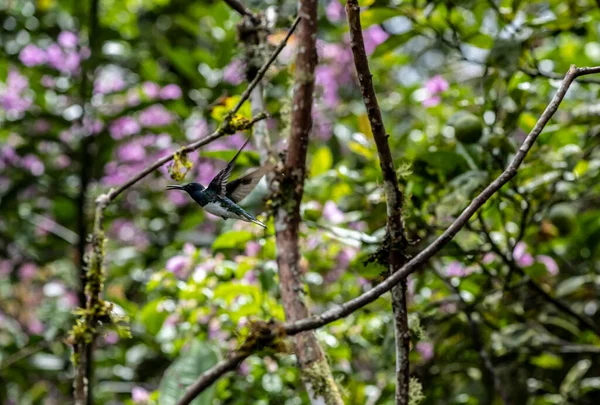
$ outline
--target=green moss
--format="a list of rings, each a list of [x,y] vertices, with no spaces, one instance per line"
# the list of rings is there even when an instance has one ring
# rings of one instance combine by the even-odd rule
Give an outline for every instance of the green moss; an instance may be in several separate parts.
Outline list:
[[[423,393],[423,389],[422,385],[417,378],[411,377],[409,383],[409,405],[418,405],[426,398]]]
[[[339,390],[332,378],[328,363],[325,359],[322,359],[302,368],[302,377],[306,385],[309,386],[313,396],[317,398],[322,397],[325,404],[330,405],[343,404]]]

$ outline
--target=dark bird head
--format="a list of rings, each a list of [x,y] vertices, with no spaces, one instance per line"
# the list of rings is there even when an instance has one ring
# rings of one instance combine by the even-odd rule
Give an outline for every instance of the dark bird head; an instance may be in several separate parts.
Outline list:
[[[204,190],[206,188],[205,187],[198,183],[187,183],[189,184],[181,185],[169,185],[165,188],[168,190],[180,190],[185,191],[189,194],[196,192],[200,192]]]

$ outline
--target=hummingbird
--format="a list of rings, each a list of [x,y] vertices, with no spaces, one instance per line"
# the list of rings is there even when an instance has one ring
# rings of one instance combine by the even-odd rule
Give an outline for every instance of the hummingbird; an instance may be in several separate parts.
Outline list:
[[[266,225],[261,222],[236,203],[241,201],[254,189],[259,181],[269,170],[271,166],[267,164],[241,177],[230,182],[228,181],[235,165],[235,161],[248,142],[250,138],[248,138],[227,166],[214,177],[206,188],[202,185],[198,183],[190,183],[183,185],[170,185],[165,188],[168,190],[181,190],[185,191],[201,206],[208,212],[214,215],[219,216],[226,220],[231,218],[254,223],[266,229]]]

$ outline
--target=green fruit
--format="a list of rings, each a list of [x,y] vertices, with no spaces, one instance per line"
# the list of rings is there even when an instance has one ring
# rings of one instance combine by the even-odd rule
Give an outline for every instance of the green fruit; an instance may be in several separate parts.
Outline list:
[[[463,143],[468,144],[478,143],[483,133],[483,125],[481,120],[473,114],[463,111],[461,111],[453,115],[448,121],[448,125],[453,127],[455,131],[455,135],[456,139]]]
[[[558,230],[561,235],[568,235],[575,229],[576,225],[576,212],[572,205],[565,203],[555,205],[551,208],[549,214],[549,218],[551,222]]]

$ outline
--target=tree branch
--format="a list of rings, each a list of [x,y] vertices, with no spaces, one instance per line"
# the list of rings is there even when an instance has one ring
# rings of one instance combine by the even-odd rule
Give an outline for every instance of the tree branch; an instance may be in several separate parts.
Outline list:
[[[390,241],[389,260],[389,267],[390,275],[396,272],[406,261],[406,256],[404,252],[406,245],[402,215],[403,196],[399,189],[396,173],[386,131],[376,96],[363,39],[360,17],[360,8],[357,0],[348,0],[346,6],[346,13],[350,30],[351,48],[353,53],[355,66],[370,125],[377,149],[383,178],[387,209],[387,231]],[[409,383],[410,379],[409,368],[410,333],[407,314],[406,291],[406,278],[392,288],[392,306],[394,315],[396,362],[396,383],[395,404],[400,405],[407,405],[409,401]]]
[[[539,135],[557,110],[572,82],[577,78],[581,76],[600,73],[600,67],[578,68],[571,66],[557,92],[524,141],[513,159],[502,174],[498,177],[480,193],[448,228],[426,248],[413,258],[387,279],[370,290],[355,298],[320,314],[295,321],[289,321],[282,326],[287,335],[292,336],[307,331],[316,329],[347,316],[374,301],[412,273],[420,269],[432,257],[442,249],[466,224],[475,212],[496,192],[516,175],[517,171]],[[210,370],[223,369],[224,361],[214,366]],[[228,370],[227,368],[221,375],[225,374]],[[210,373],[209,369],[205,374]]]
[[[237,0],[224,0],[232,9],[239,13],[242,17],[246,16],[250,18],[254,23],[259,23],[260,19],[257,15],[244,5],[240,2]]]
[[[317,0],[299,0],[299,15],[302,19],[299,27],[293,99],[292,102],[291,133],[289,138],[287,155],[281,172],[276,180],[272,182],[274,192],[273,203],[279,276],[280,291],[287,320],[293,321],[310,316],[304,298],[305,291],[300,264],[299,240],[300,206],[303,194],[309,136],[312,129],[312,111],[315,71],[317,63],[316,38],[317,34]],[[297,357],[303,381],[312,403],[331,405],[343,404],[338,388],[334,381],[323,350],[313,331],[307,331],[298,335],[294,340],[295,353]]]
[[[187,153],[195,150],[225,135],[230,126],[232,118],[239,110],[245,101],[249,98],[252,91],[259,83],[268,69],[286,45],[289,39],[300,22],[301,18],[298,16],[290,28],[286,36],[280,43],[267,62],[263,65],[247,88],[242,94],[239,101],[227,115],[225,120],[217,130],[210,135],[186,146],[177,151],[158,160],[135,175],[117,188],[110,191],[108,195],[109,201],[113,200],[124,191],[155,170],[174,159],[175,153]]]
[[[103,222],[105,209],[116,197],[143,178],[166,163],[174,159],[176,154],[190,152],[223,136],[241,130],[249,129],[257,122],[268,117],[264,112],[250,120],[239,123],[233,123],[233,118],[258,84],[283,48],[299,23],[300,16],[294,22],[287,35],[281,42],[269,59],[258,71],[255,77],[232,110],[228,113],[224,121],[214,133],[202,139],[192,143],[165,157],[158,160],[132,177],[119,187],[99,196],[96,201],[94,221],[94,227],[92,235],[92,251],[85,275],[85,307],[80,309],[79,316],[70,333],[69,339],[74,348],[73,361],[75,367],[74,396],[76,405],[86,405],[90,397],[89,384],[90,369],[92,360],[87,354],[92,348],[100,323],[111,321],[112,305],[102,299],[102,295],[104,280],[104,246],[105,242]]]

